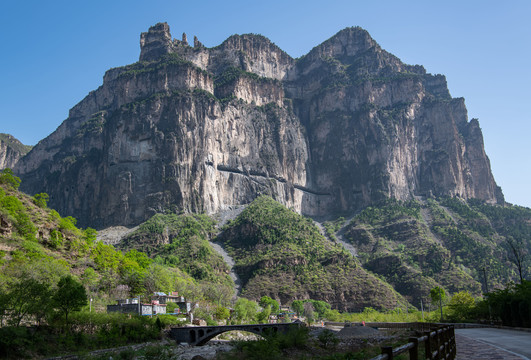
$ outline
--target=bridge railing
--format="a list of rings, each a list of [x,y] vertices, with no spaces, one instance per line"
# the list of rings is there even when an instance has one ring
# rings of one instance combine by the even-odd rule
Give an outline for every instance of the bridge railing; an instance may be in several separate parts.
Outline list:
[[[405,344],[396,348],[388,347],[381,347],[382,354],[370,360],[392,360],[395,356],[409,351],[409,360],[419,360],[419,352],[420,344],[424,343],[424,359],[436,360],[443,359],[447,359],[454,360],[456,356],[456,349],[454,325],[444,326],[434,330],[424,332],[424,335],[420,337],[410,337],[407,344]]]

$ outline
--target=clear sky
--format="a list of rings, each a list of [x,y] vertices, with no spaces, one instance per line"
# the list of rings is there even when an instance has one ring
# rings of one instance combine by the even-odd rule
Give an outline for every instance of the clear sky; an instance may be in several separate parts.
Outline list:
[[[479,118],[495,177],[509,202],[531,207],[531,155],[529,138],[531,131],[531,0],[492,1],[488,0],[431,1],[363,0],[247,1],[165,0],[138,1],[134,0],[49,1],[2,0],[0,4],[0,110],[0,132],[10,133],[26,144],[32,145],[53,132],[68,115],[68,110],[90,92],[101,85],[104,73],[107,69],[133,63],[139,59],[139,34],[158,22],[167,22],[175,39],[185,32],[191,40],[195,34],[206,47],[216,46],[232,34],[259,33],[270,39],[293,57],[299,57],[346,26],[364,27],[382,47],[407,63],[423,65],[430,73],[446,75],[451,96],[465,98],[470,118]]]

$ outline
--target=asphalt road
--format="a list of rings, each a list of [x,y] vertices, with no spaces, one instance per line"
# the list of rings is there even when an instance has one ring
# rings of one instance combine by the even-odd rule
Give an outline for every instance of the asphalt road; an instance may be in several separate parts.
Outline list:
[[[456,329],[455,331],[456,335],[477,341],[477,342],[491,345],[495,348],[505,350],[514,355],[518,355],[524,359],[531,360],[531,333],[519,331],[503,329],[485,328],[474,328],[472,329]],[[459,356],[459,345],[458,347],[458,358]]]

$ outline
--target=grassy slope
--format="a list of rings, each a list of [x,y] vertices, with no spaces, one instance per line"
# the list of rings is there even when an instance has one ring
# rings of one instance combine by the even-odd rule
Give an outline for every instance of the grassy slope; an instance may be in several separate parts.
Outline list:
[[[243,295],[255,300],[265,295],[280,299],[282,303],[288,303],[292,300],[310,298],[327,301],[335,308],[343,310],[358,310],[370,306],[381,308],[392,308],[405,302],[391,287],[364,270],[356,259],[339,245],[335,244],[323,237],[311,219],[305,218],[286,208],[268,197],[261,196],[245,209],[232,223],[228,224],[220,237],[230,255],[235,259],[237,272],[242,279]]]

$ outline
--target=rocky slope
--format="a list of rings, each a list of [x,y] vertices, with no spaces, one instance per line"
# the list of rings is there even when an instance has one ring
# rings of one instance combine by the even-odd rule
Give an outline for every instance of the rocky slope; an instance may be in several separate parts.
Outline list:
[[[30,193],[48,192],[51,206],[79,218],[81,224],[102,228],[113,225],[137,225],[156,213],[168,210],[214,213],[234,205],[249,203],[259,194],[269,194],[285,205],[303,214],[321,216],[332,213],[356,211],[372,203],[389,197],[404,200],[423,194],[446,195],[481,199],[490,203],[503,202],[503,196],[493,178],[477,120],[468,121],[464,100],[451,98],[443,76],[427,74],[421,66],[409,66],[380,48],[367,32],[359,28],[346,28],[297,61],[260,35],[233,35],[217,47],[206,48],[196,38],[190,47],[184,33],[182,40],[172,39],[167,23],[159,23],[141,35],[140,62],[107,71],[102,85],[75,106],[61,126],[18,163],[15,170],[24,178],[24,190]]]
[[[0,170],[7,168],[13,168],[20,158],[25,155],[31,150],[31,146],[24,145],[18,140],[11,135],[2,133],[0,133]]]

